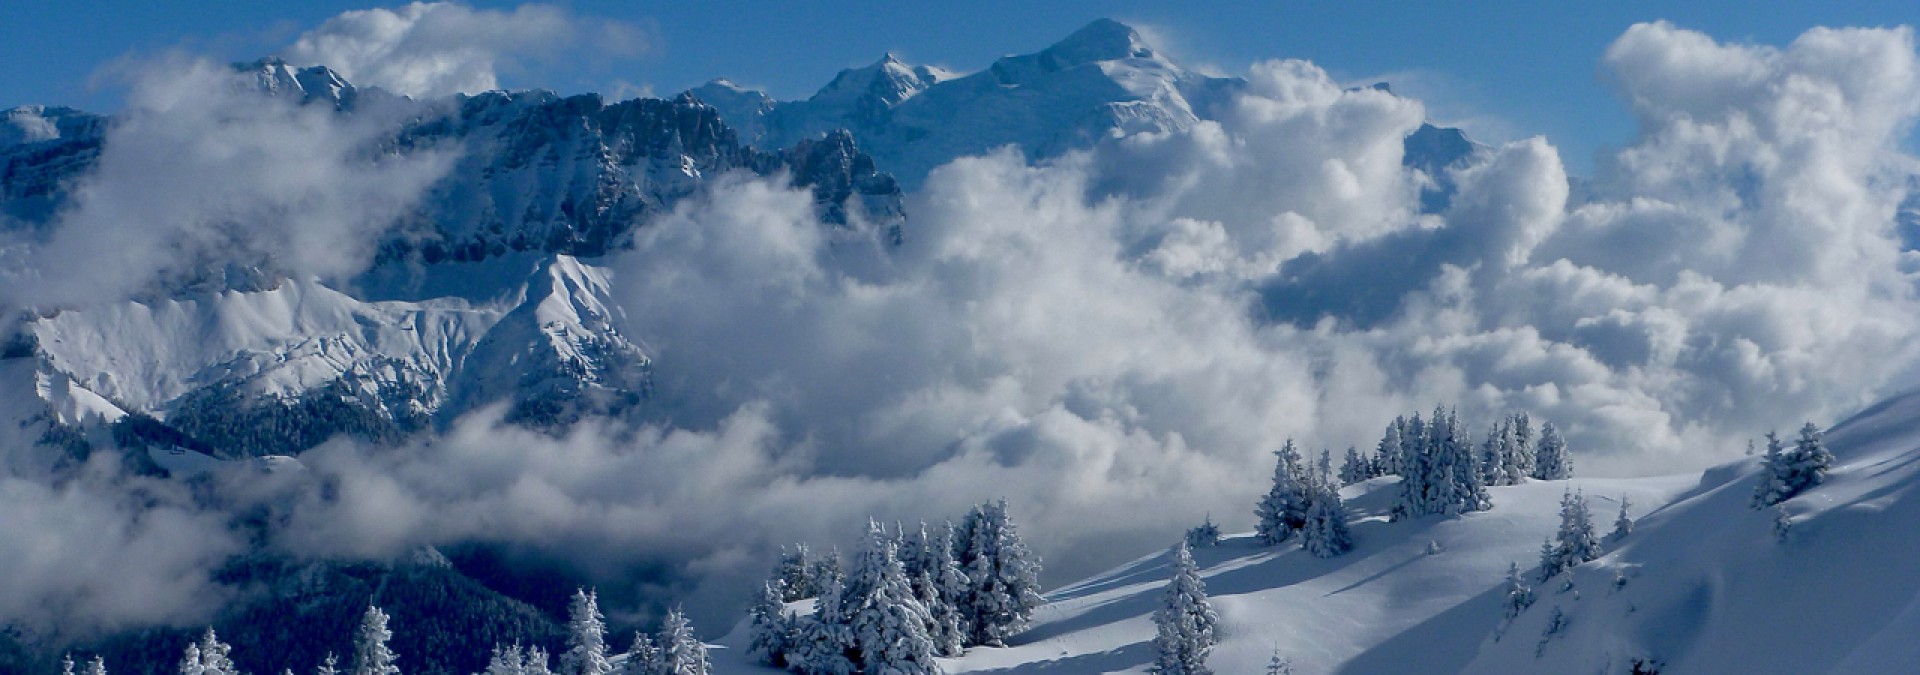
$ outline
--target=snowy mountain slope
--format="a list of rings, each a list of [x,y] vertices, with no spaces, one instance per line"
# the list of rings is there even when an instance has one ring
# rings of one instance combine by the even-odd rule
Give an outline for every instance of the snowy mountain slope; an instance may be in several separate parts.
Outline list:
[[[490,262],[426,266],[411,284],[420,289],[466,288],[476,299],[448,295],[417,300],[361,300],[310,280],[284,280],[272,290],[211,294],[62,311],[30,323],[44,382],[38,390],[49,406],[74,397],[96,397],[106,409],[141,412],[229,456],[296,453],[339,431],[387,440],[500,399],[512,401],[514,418],[539,425],[564,422],[584,414],[617,411],[634,403],[646,392],[649,357],[617,332],[605,271],[569,256],[522,255]],[[85,425],[89,419],[61,417],[62,424]],[[402,283],[389,277],[378,281],[394,287]],[[389,287],[374,294],[401,295]]]
[[[1345,489],[1358,548],[1331,560],[1312,557],[1292,543],[1267,548],[1246,534],[1194,551],[1224,633],[1208,664],[1218,673],[1261,673],[1276,651],[1300,673],[1628,673],[1637,661],[1665,673],[1893,673],[1920,669],[1920,577],[1912,573],[1920,548],[1907,534],[1920,529],[1920,393],[1884,402],[1833,428],[1825,438],[1838,459],[1825,484],[1784,503],[1793,521],[1785,542],[1775,539],[1775,511],[1750,508],[1757,462],[1749,459],[1691,475],[1625,479],[1575,479],[1490,488],[1496,508],[1455,518],[1431,517],[1391,524],[1385,514],[1397,488],[1397,478],[1376,479]],[[951,672],[1145,672],[1152,659],[1153,620],[1169,575],[1171,554],[1163,551],[1052,591],[1032,627],[1004,649],[979,648],[942,664]],[[1600,534],[1608,531],[1623,496],[1637,522],[1630,537],[1606,543],[1606,555],[1542,584],[1535,575],[1541,543],[1557,529],[1559,501],[1567,489],[1585,493]],[[1509,626],[1501,618],[1505,572],[1510,562],[1519,563],[1538,599]],[[769,672],[740,660],[745,631],[725,637],[719,672]],[[1565,624],[1552,639],[1542,639],[1556,607]]]
[[[1888,673],[1920,670],[1920,648],[1911,637],[1920,631],[1920,575],[1913,574],[1920,547],[1909,534],[1920,529],[1920,395],[1908,394],[1881,403],[1830,430],[1825,438],[1837,461],[1824,484],[1782,504],[1792,520],[1786,541],[1774,537],[1776,511],[1749,508],[1755,480],[1748,464],[1713,469],[1683,498],[1644,519],[1633,537],[1612,553],[1575,571],[1576,596],[1543,591],[1540,602],[1517,621],[1512,632],[1525,639],[1488,644],[1469,668],[1476,672],[1508,672],[1545,663],[1558,672],[1623,672],[1629,658],[1649,658],[1665,663],[1662,673],[1764,672],[1799,673]],[[1537,660],[1534,651],[1551,606],[1561,606],[1569,622],[1563,637],[1550,642]],[[1610,590],[1617,575],[1628,579],[1623,589]]]

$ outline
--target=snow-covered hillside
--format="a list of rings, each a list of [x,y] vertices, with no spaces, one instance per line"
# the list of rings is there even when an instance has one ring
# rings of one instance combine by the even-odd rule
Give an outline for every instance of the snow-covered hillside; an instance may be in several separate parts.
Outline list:
[[[1831,429],[1826,438],[1838,461],[1823,485],[1783,503],[1793,522],[1784,541],[1775,537],[1776,510],[1751,508],[1757,460],[1740,461],[1695,474],[1626,479],[1579,478],[1490,488],[1496,506],[1490,511],[1388,522],[1398,477],[1377,478],[1345,489],[1357,547],[1339,558],[1314,558],[1293,542],[1268,548],[1251,535],[1228,536],[1217,546],[1193,551],[1223,629],[1208,664],[1218,673],[1262,673],[1277,653],[1299,673],[1629,673],[1636,660],[1663,673],[1894,673],[1920,669],[1920,577],[1913,573],[1920,546],[1904,534],[1920,529],[1920,393],[1889,400]],[[1154,621],[1171,569],[1170,549],[1051,591],[1033,626],[1003,649],[974,648],[965,657],[941,661],[950,672],[1037,673],[1146,672],[1153,658]],[[1583,492],[1603,535],[1625,497],[1637,522],[1629,537],[1607,543],[1605,556],[1543,583],[1535,577],[1541,544],[1559,528],[1559,504],[1566,491]],[[1501,617],[1508,564],[1518,563],[1537,600],[1509,625]],[[715,653],[719,672],[772,672],[743,662],[744,629],[721,640],[729,648]],[[1551,638],[1542,637],[1557,607],[1564,624]]]

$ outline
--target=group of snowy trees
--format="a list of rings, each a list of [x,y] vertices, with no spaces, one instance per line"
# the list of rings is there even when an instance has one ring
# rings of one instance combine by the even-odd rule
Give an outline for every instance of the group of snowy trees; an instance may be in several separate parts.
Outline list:
[[[1300,535],[1303,547],[1317,557],[1333,557],[1352,549],[1352,538],[1347,524],[1348,514],[1324,457],[1317,466],[1308,467],[1290,439],[1275,454],[1277,459],[1271,488],[1255,507],[1259,520],[1256,531],[1264,544],[1275,545]]]
[[[330,653],[316,669],[316,675],[398,675],[402,672],[396,665],[399,657],[388,645],[392,637],[388,615],[376,606],[369,606],[355,632],[354,650],[348,671],[340,671],[338,659]],[[188,645],[178,668],[179,675],[242,675],[232,659],[232,646],[221,641],[213,629],[208,627],[199,641]],[[96,657],[89,665],[85,675],[106,675],[106,669],[102,660]],[[67,673],[72,674],[70,658],[65,664]],[[284,675],[291,675],[293,671],[287,670]]]
[[[784,558],[750,610],[750,653],[758,662],[806,674],[899,673],[903,675],[940,672],[935,656],[959,656],[967,646],[1003,646],[1005,639],[1025,628],[1042,599],[1039,594],[1039,561],[1021,540],[1003,499],[975,507],[959,525],[930,530],[924,522],[912,536],[870,522],[867,537],[850,574],[840,575],[837,565],[807,560],[806,548]],[[809,615],[788,614],[786,603],[810,597],[815,601]]]
[[[1152,616],[1157,629],[1154,640],[1155,660],[1149,671],[1158,675],[1211,675],[1212,671],[1206,666],[1206,658],[1218,639],[1218,615],[1211,607],[1197,566],[1186,543],[1182,542],[1175,550],[1173,575],[1165,591],[1162,605]]]
[[[706,675],[711,669],[705,645],[695,637],[691,624],[679,609],[670,610],[656,636],[638,632],[624,656],[616,657],[610,653],[604,617],[598,609],[597,592],[578,588],[570,603],[566,650],[558,657],[558,671],[550,670],[548,654],[538,646],[496,645],[486,671],[481,675]]]
[[[1773,506],[1789,499],[1810,488],[1820,484],[1833,463],[1833,455],[1824,447],[1823,434],[1813,423],[1809,422],[1802,427],[1799,438],[1792,449],[1785,449],[1775,432],[1766,433],[1767,448],[1751,505],[1757,509]]]
[[[1572,476],[1572,462],[1566,443],[1550,422],[1543,425],[1536,443],[1529,414],[1516,412],[1493,425],[1476,451],[1456,413],[1438,407],[1425,421],[1418,415],[1396,418],[1386,429],[1371,459],[1351,450],[1343,475],[1364,479],[1384,475],[1400,475],[1399,495],[1391,513],[1396,520],[1432,514],[1457,514],[1491,508],[1487,486],[1514,485],[1527,479],[1562,480]]]

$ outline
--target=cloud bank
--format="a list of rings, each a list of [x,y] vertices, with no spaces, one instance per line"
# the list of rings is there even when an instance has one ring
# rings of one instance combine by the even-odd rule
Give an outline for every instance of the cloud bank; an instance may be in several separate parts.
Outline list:
[[[1664,23],[1634,26],[1608,50],[1605,66],[1641,123],[1640,135],[1577,191],[1546,138],[1509,142],[1449,171],[1457,192],[1443,213],[1420,214],[1420,191],[1436,179],[1402,167],[1403,141],[1426,116],[1419,102],[1372,90],[1345,90],[1309,62],[1279,61],[1254,66],[1246,94],[1218,118],[1184,132],[1130,136],[1036,165],[1011,150],[957,160],[935,171],[910,201],[906,244],[890,250],[861,228],[837,229],[815,219],[810,195],[780,180],[729,175],[638,231],[635,249],[611,258],[627,332],[651,348],[657,394],[637,426],[602,420],[554,438],[502,426],[495,411],[464,419],[444,435],[391,449],[336,442],[302,456],[311,474],[226,488],[284,511],[273,545],[305,555],[384,557],[420,545],[482,540],[558,551],[593,578],[636,599],[688,598],[704,626],[724,626],[782,542],[850,542],[863,518],[938,520],[1004,494],[1058,583],[1163,544],[1208,514],[1229,527],[1247,527],[1275,446],[1290,437],[1313,449],[1370,444],[1393,415],[1447,403],[1474,421],[1522,408],[1565,429],[1584,474],[1655,474],[1734,457],[1757,432],[1835,418],[1911,381],[1920,316],[1895,220],[1916,162],[1898,151],[1920,102],[1920,68],[1910,30],[1813,30],[1784,48],[1729,45]],[[356,177],[321,175],[317,183],[352,188]],[[663,568],[673,575],[638,579],[633,570]]]
[[[555,5],[526,4],[509,11],[474,9],[458,3],[415,2],[396,9],[379,8],[342,13],[301,36],[287,50],[286,59],[301,65],[327,65],[358,86],[374,86],[407,96],[421,98],[499,89],[499,71],[513,69],[528,61],[552,60],[564,56],[593,57],[637,55],[648,45],[641,31],[630,25],[601,19],[587,20]]]

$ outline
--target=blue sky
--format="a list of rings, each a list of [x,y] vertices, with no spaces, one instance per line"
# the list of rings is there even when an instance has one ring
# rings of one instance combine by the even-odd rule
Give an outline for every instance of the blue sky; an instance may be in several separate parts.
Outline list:
[[[1848,1],[1768,3],[1765,12],[1737,2],[1651,3],[1430,2],[1415,3],[1214,2],[1199,10],[1167,2],[616,2],[560,0],[573,15],[622,22],[636,29],[647,47],[632,56],[531,60],[502,70],[502,85],[576,91],[669,93],[721,76],[765,88],[780,98],[803,98],[843,67],[865,65],[889,50],[903,58],[968,71],[984,67],[1000,54],[1034,52],[1097,17],[1110,16],[1149,30],[1167,53],[1237,75],[1252,61],[1303,57],[1348,80],[1389,79],[1400,92],[1426,100],[1435,119],[1464,125],[1482,139],[1497,141],[1543,133],[1556,144],[1575,173],[1587,173],[1597,150],[1626,143],[1634,133],[1631,118],[1613,95],[1597,63],[1607,44],[1634,22],[1663,19],[1728,40],[1784,45],[1811,25],[1883,26],[1914,23],[1920,12],[1911,2]],[[117,105],[114,87],[94,75],[116,59],[177,48],[237,61],[279,51],[302,32],[343,11],[376,6],[361,2],[264,3],[233,0],[169,3],[120,0],[77,2],[26,0],[14,4],[0,30],[0,62],[11,64],[0,84],[0,108],[31,103],[59,103],[106,111]],[[516,2],[477,1],[474,7],[513,8]]]

